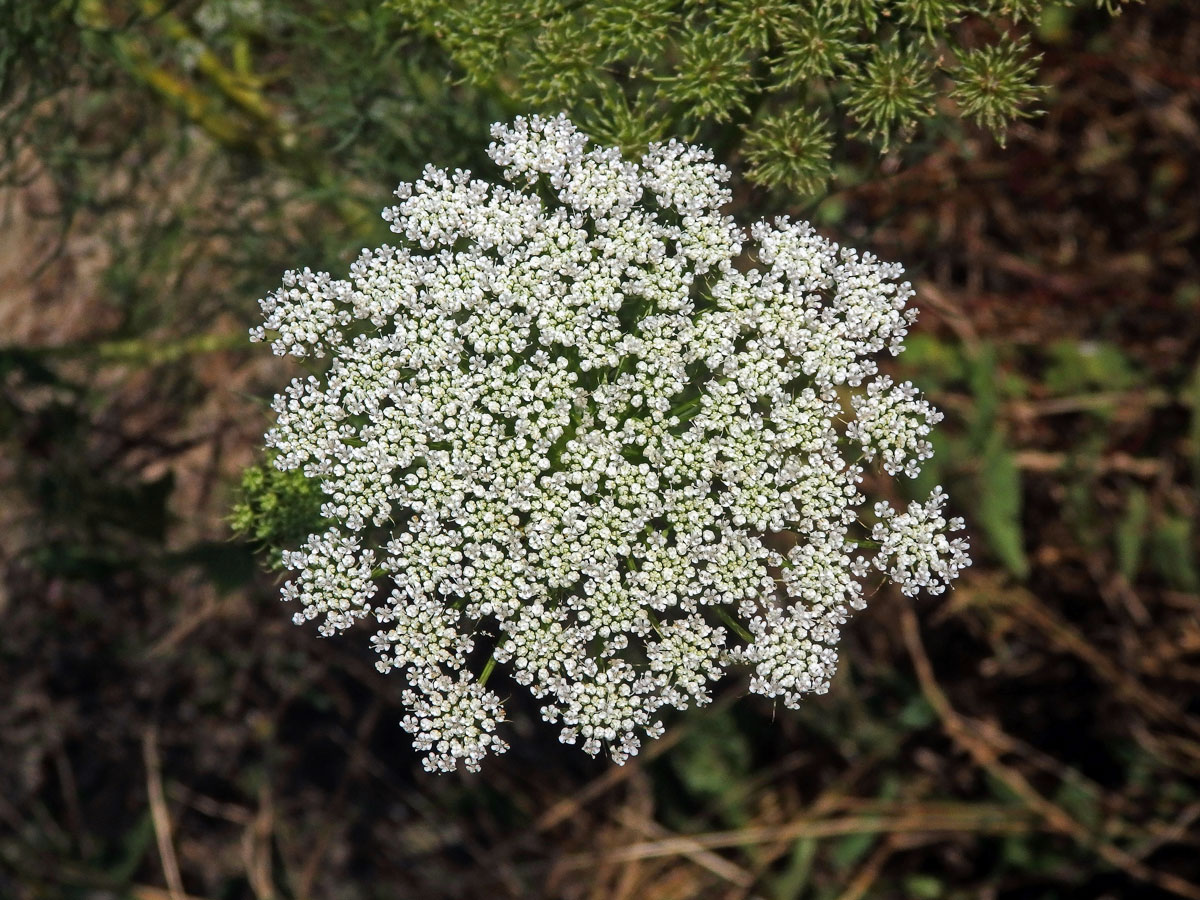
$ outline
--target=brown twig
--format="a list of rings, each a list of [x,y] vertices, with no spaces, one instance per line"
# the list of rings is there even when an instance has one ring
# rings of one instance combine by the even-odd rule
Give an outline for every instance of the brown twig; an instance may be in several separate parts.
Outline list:
[[[687,725],[683,724],[670,730],[661,738],[653,742],[639,755],[620,767],[611,767],[603,774],[573,794],[558,801],[538,817],[533,826],[534,830],[540,832],[550,830],[573,817],[586,805],[629,778],[647,762],[656,758],[677,744],[687,734]],[[737,696],[730,692],[715,702],[710,709],[715,710],[727,707]]]
[[[208,817],[243,826],[248,825],[254,817],[249,810],[235,804],[216,800],[208,796],[191,791],[177,793],[173,791],[174,799]]]
[[[755,876],[749,871],[695,843],[681,853],[694,863],[726,881],[739,887],[747,888],[755,882]],[[623,808],[618,810],[617,818],[620,823],[640,833],[645,837],[655,840],[678,839],[686,845],[688,841],[687,836],[675,835],[662,825],[646,817],[636,817]]]
[[[993,730],[986,723],[967,718],[956,711],[937,681],[920,635],[916,614],[906,606],[901,611],[902,631],[923,692],[941,719],[946,732],[978,765],[1009,788],[1033,812],[1040,816],[1050,829],[1070,837],[1081,847],[1097,853],[1103,860],[1136,880],[1145,882],[1190,900],[1200,900],[1200,887],[1178,876],[1151,868],[1127,852],[1105,840],[1072,817],[1067,812],[1037,791],[1023,775],[1000,761],[997,751],[986,737]]]
[[[979,335],[973,323],[960,304],[953,299],[941,288],[928,281],[922,281],[915,287],[922,305],[934,311],[957,336],[968,352],[973,352],[979,347]]]
[[[271,839],[274,821],[272,799],[269,784],[264,784],[260,791],[258,813],[243,831],[241,846],[243,862],[251,888],[257,900],[272,900],[275,896],[274,882],[271,869]]]
[[[340,811],[345,802],[351,779],[357,772],[366,754],[370,735],[378,723],[383,707],[381,701],[376,697],[358,723],[353,742],[346,748],[348,757],[336,791],[329,804],[329,810]],[[313,887],[320,872],[334,834],[333,829],[326,829],[321,832],[315,845],[310,851],[297,880],[296,895],[301,898],[313,897]]]
[[[861,778],[894,752],[900,739],[883,739],[872,751],[857,758],[830,783],[807,808],[809,817],[825,816],[851,808],[856,801],[846,796],[846,792]],[[766,845],[755,862],[754,872],[756,880],[769,870],[773,864],[793,846],[794,838]]]
[[[220,617],[224,612],[224,603],[214,592],[210,592],[204,599],[199,608],[193,610],[179,621],[175,623],[167,633],[156,641],[146,652],[147,659],[159,658],[166,655],[209,620]]]
[[[130,896],[135,900],[205,900],[202,898],[188,894],[177,894],[152,886],[135,885],[130,888]]]
[[[72,835],[78,845],[82,846],[84,835],[83,816],[77,783],[69,757],[60,743],[53,751],[53,759],[66,809],[67,824]]]
[[[919,809],[896,815],[851,815],[819,819],[804,818],[774,826],[752,826],[736,830],[713,832],[692,836],[682,836],[636,843],[602,853],[583,853],[564,857],[559,864],[564,868],[585,868],[596,865],[599,859],[615,861],[673,856],[702,849],[709,850],[751,846],[780,841],[792,841],[802,838],[824,838],[858,834],[932,833],[1025,834],[1038,828],[1026,810],[994,806],[964,807],[961,812],[950,815],[935,813],[927,815]]]
[[[1179,706],[1160,695],[1149,690],[1079,632],[1031,594],[1023,591],[1012,595],[1013,601],[1007,608],[1015,616],[1046,637],[1057,647],[1076,657],[1089,666],[1096,675],[1113,687],[1117,694],[1134,704],[1143,713],[1163,723],[1172,724],[1183,723],[1195,734],[1200,734],[1200,723],[1194,717],[1186,715]]]
[[[1081,464],[1089,470],[1099,473],[1112,472],[1150,479],[1160,476],[1167,464],[1164,460],[1155,458],[1138,458],[1122,452],[1115,452]],[[1024,450],[1015,454],[1014,459],[1017,466],[1025,471],[1044,472],[1057,472],[1067,468],[1077,461],[1076,457],[1066,453],[1050,452],[1034,450]]]
[[[1138,389],[1125,391],[1099,391],[1091,393],[1032,400],[1010,400],[1006,409],[1014,418],[1025,419],[1090,411],[1107,411],[1116,408],[1128,408],[1140,412],[1169,405],[1176,402],[1169,392],[1159,389]]]
[[[894,835],[890,835],[877,848],[836,900],[861,900],[867,893],[878,879],[886,862],[897,848]]]
[[[152,724],[143,734],[143,755],[147,773],[147,786],[152,822],[165,879],[171,900],[186,900],[180,872],[172,841],[170,817],[163,790],[157,730]]]

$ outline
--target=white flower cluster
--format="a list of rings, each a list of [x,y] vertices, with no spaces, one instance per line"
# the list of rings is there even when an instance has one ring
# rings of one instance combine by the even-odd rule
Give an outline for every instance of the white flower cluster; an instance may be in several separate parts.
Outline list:
[[[902,516],[880,504],[873,530],[860,522],[862,461],[880,456],[887,473],[914,476],[931,451],[925,437],[939,415],[910,388],[877,374],[876,354],[899,351],[914,316],[900,268],[824,240],[803,222],[759,222],[746,233],[718,210],[729,201],[728,172],[706,150],[674,142],[653,145],[638,164],[590,143],[567,119],[533,117],[493,127],[492,159],[504,170],[505,185],[429,167],[384,215],[404,244],[364,252],[344,282],[304,270],[263,302],[265,325],[251,334],[281,354],[331,357],[326,374],[297,380],[273,402],[278,419],[266,438],[279,466],[319,480],[333,526],[284,558],[299,574],[283,591],[327,635],[374,615],[379,669],[405,672],[411,713],[404,721],[430,770],[477,769],[485,753],[502,751],[500,698],[485,685],[496,664],[533,693],[565,741],[623,761],[662,729],[659,710],[709,702],[709,686],[732,663],[752,667],[751,690],[790,705],[829,686],[841,626],[863,603],[863,581],[873,562],[858,549],[876,541],[874,564],[910,593],[921,586],[938,593],[968,562],[965,541],[946,539],[942,491]]]
[[[881,376],[867,385],[867,394],[854,396],[851,401],[856,417],[847,427],[847,437],[861,445],[865,458],[871,460],[879,453],[886,473],[893,475],[904,474],[913,478],[919,473],[922,462],[932,457],[934,448],[925,438],[931,432],[931,426],[941,421],[943,415],[926,401],[918,399],[918,392],[908,381],[896,386],[888,376]]]
[[[940,513],[948,497],[939,485],[924,504],[911,502],[906,513],[898,514],[885,500],[877,503],[874,511],[879,520],[874,527],[872,536],[880,545],[875,560],[876,568],[887,573],[906,596],[915,596],[922,588],[931,594],[942,594],[946,588],[971,561],[968,555],[969,545],[964,538],[949,538],[946,533],[960,531],[965,527],[964,519],[957,517],[948,520]]]

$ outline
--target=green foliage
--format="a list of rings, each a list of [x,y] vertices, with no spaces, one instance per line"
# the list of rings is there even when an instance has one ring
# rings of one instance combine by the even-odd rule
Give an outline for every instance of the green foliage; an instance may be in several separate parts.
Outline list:
[[[1169,586],[1181,591],[1190,592],[1200,591],[1200,566],[1197,537],[1194,524],[1182,515],[1169,514],[1164,516],[1151,536],[1151,554],[1159,571]]]
[[[992,551],[1012,575],[1022,579],[1029,574],[1029,563],[1024,550],[1025,537],[1021,521],[1022,505],[1022,480],[1001,414],[1000,405],[1005,384],[994,347],[986,346],[968,354],[964,352],[967,379],[973,398],[967,438],[969,452],[979,459],[977,519]]]
[[[922,29],[931,38],[937,33],[945,32],[950,26],[963,18],[964,6],[954,0],[903,0],[899,4],[899,20],[904,23]]]
[[[177,500],[188,479],[156,480],[179,456],[212,447],[223,479],[235,454],[205,426],[199,390],[177,371],[212,361],[213,309],[228,310],[220,336],[239,346],[256,297],[296,258],[336,267],[359,240],[346,214],[373,216],[390,186],[429,160],[467,166],[488,122],[527,110],[512,57],[529,33],[493,42],[461,32],[496,75],[492,100],[446,81],[445,43],[403,35],[397,15],[376,0],[262,0],[257,17],[242,0],[161,0],[168,16],[132,15],[143,0],[0,0],[0,169],[8,182],[48,174],[54,202],[39,209],[118,253],[101,298],[123,316],[98,315],[94,362],[30,347],[0,346],[0,453],[9,469],[4,500],[5,560],[3,680],[9,687],[0,792],[21,814],[0,831],[0,896],[151,896],[162,879],[138,749],[144,728],[163,728],[164,776],[187,895],[235,898],[255,887],[279,896],[536,896],[540,877],[568,855],[658,839],[655,819],[686,835],[751,825],[762,835],[842,801],[863,802],[897,776],[914,816],[929,802],[989,799],[984,779],[923,702],[883,596],[847,637],[861,642],[832,692],[800,714],[730,717],[711,707],[687,722],[710,727],[581,804],[579,790],[602,771],[571,769],[553,741],[487,780],[411,784],[406,754],[373,752],[394,745],[399,693],[351,656],[268,627],[283,620],[269,603],[209,607],[206,588],[252,585],[246,543],[219,541],[218,522]],[[1160,842],[1196,803],[1194,769],[1172,761],[1192,735],[1095,680],[1056,680],[1068,652],[1042,632],[983,628],[983,606],[1004,596],[982,564],[1001,555],[978,516],[985,429],[1001,427],[1024,494],[1022,544],[1036,570],[1037,600],[1069,620],[1095,649],[1167,701],[1194,696],[1186,656],[1175,657],[1191,598],[1200,583],[1195,488],[1200,481],[1200,371],[1193,354],[1197,280],[1169,260],[1180,239],[1147,229],[1155,268],[1121,299],[1094,239],[1122,251],[1138,232],[1087,201],[1107,185],[1097,174],[1059,177],[1055,195],[1020,194],[1046,221],[1003,246],[1027,265],[1032,286],[1062,277],[1051,235],[1080,222],[1077,255],[1100,266],[1067,312],[1041,319],[1046,297],[1010,275],[983,281],[1013,289],[962,301],[996,359],[968,384],[966,352],[930,312],[897,365],[948,412],[929,476],[946,480],[969,522],[983,577],[921,622],[935,672],[959,712],[982,719],[1007,710],[1000,727],[1036,750],[1002,759],[1078,820],[1094,822],[1097,803],[1040,763],[1080,765],[1099,781],[1105,833],[1136,855]],[[1092,888],[1131,898],[1153,891],[1051,834],[1032,810],[1027,831],[1008,835],[961,831],[833,871],[834,838],[809,838],[634,862],[595,889],[630,878],[629,895],[746,893],[794,900],[841,896],[852,879],[879,872],[865,896],[968,898],[992,891],[1066,897]],[[823,182],[829,153],[847,173],[846,79],[874,53],[869,35],[895,29],[899,2],[756,3],[758,25],[735,3],[706,3],[751,58],[747,113],[706,134],[738,163],[795,167],[751,174],[756,183]],[[1118,88],[1126,73],[1172,104],[1184,96],[1153,77],[1165,30],[1145,22],[1113,52],[1074,56],[1086,15],[1036,0],[972,2],[946,57],[953,66],[994,39],[975,11],[1040,31],[1087,100],[1064,108],[1068,119],[1147,136],[1120,165],[1121,176],[1145,185],[1155,160],[1188,173],[1187,134],[1152,130],[1116,90],[1120,129],[1107,119],[1095,83]],[[704,8],[671,0],[591,3],[618,66],[579,56],[596,136],[632,147],[670,134],[687,112],[661,101],[679,54],[677,10]],[[923,269],[972,245],[931,240],[891,208],[833,196],[822,209],[842,229],[881,224],[891,254]],[[992,157],[982,169],[968,162],[943,199],[908,192],[897,202],[950,216],[990,183],[1027,184],[1030,169]],[[1104,580],[1123,570],[1151,618],[1135,626],[1097,597],[1083,560]],[[274,117],[256,120],[195,65],[207,49]],[[813,168],[769,149],[808,130],[828,138]],[[951,118],[960,80],[935,67],[935,135]],[[1017,420],[1043,401],[1120,390],[1138,394]],[[242,505],[243,533],[293,544],[258,518],[271,502],[260,484],[258,510]],[[758,881],[741,890],[701,867],[727,858]],[[1189,861],[1186,839],[1159,847],[1146,864],[1177,869]],[[1190,234],[1187,192],[1164,192],[1176,234]],[[219,396],[245,392],[246,359],[220,350],[231,370]],[[151,86],[166,74],[203,103],[190,110]],[[1153,477],[1102,465],[1115,454],[1164,464]],[[491,3],[498,22],[530,21],[521,3]],[[275,824],[251,860],[245,823]],[[115,28],[86,24],[81,6],[120,14]],[[932,54],[940,43],[909,22],[907,41]],[[1019,372],[1030,402],[1005,406]],[[447,801],[487,790],[496,807]],[[536,817],[564,807],[571,817],[552,829]],[[909,682],[882,704],[889,672]],[[504,865],[469,865],[463,847]],[[253,865],[273,875],[274,887],[246,876]],[[1023,468],[1029,450],[1044,454],[1039,469]],[[1157,385],[1166,405],[1137,399]],[[139,69],[127,53],[139,45],[148,53]],[[834,805],[832,816],[874,815]],[[340,752],[357,762],[341,776]],[[467,24],[481,12],[462,0]],[[1164,376],[1172,352],[1185,361]]]
[[[244,470],[237,500],[233,506],[229,520],[230,527],[235,534],[253,541],[268,550],[273,566],[280,566],[282,549],[298,546],[310,532],[321,530],[327,524],[320,514],[324,497],[318,483],[297,470],[281,471],[268,460]]]
[[[0,42],[0,103],[10,103],[19,90],[30,90],[33,86],[22,82],[17,74],[30,64],[46,67],[47,73],[61,73],[64,63],[60,42],[66,34],[77,0],[62,1],[46,0],[0,0],[0,34],[4,35],[4,40]]]
[[[1137,575],[1141,565],[1145,543],[1146,530],[1150,512],[1148,493],[1140,487],[1134,487],[1129,492],[1125,513],[1117,524],[1114,535],[1116,546],[1117,569],[1127,581],[1133,581]]]
[[[1025,352],[1020,362],[1037,373],[1036,378],[1016,371],[1012,349],[987,341],[971,349],[923,333],[911,336],[904,357],[905,365],[933,395],[963,386],[971,400],[960,409],[962,436],[951,427],[934,436],[935,457],[913,484],[917,493],[953,477],[954,464],[969,459],[976,490],[971,519],[979,542],[1016,578],[1026,578],[1031,570],[1024,499],[1037,504],[1037,494],[1030,496],[1012,435],[1012,421],[1004,408],[1006,400],[1043,396],[1058,428],[1072,422],[1070,451],[1062,456],[1059,473],[1066,517],[1083,552],[1110,557],[1113,569],[1132,585],[1150,578],[1182,592],[1200,588],[1200,548],[1190,491],[1176,493],[1128,479],[1115,494],[1106,483],[1113,477],[1103,464],[1120,442],[1123,432],[1114,428],[1136,403],[1158,409],[1177,388],[1159,392],[1147,368],[1119,345],[1105,341],[1058,340]],[[1182,374],[1178,394],[1182,406],[1193,408],[1189,424],[1192,434],[1200,436],[1200,369]],[[1200,450],[1200,437],[1183,441],[1184,459]]]
[[[861,50],[856,41],[858,29],[854,21],[843,13],[839,13],[832,4],[818,4],[809,8],[800,9],[789,24],[787,44],[772,67],[781,87],[790,87],[821,78],[828,78],[850,66],[852,56]]]
[[[1090,390],[1115,391],[1129,389],[1144,382],[1145,378],[1124,352],[1116,345],[1105,343],[1070,341],[1057,341],[1048,348],[1050,363],[1043,375],[1043,381],[1049,390],[1057,394],[1083,393]]]
[[[1015,21],[1027,22],[1037,19],[1045,4],[1039,0],[991,0],[990,7],[991,12],[1008,17]]]
[[[765,184],[786,184],[799,193],[809,195],[820,194],[828,175],[827,168],[821,161],[827,159],[832,147],[832,138],[828,131],[828,123],[813,111],[798,107],[765,117],[760,126],[747,137],[744,148],[749,174],[752,179]]]
[[[932,103],[936,94],[932,81],[932,68],[918,46],[883,45],[875,48],[860,72],[851,77],[846,104],[849,113],[859,122],[856,132],[878,140],[884,149],[888,147],[896,127],[912,127],[919,120],[932,115]]]
[[[1194,481],[1200,486],[1200,364],[1197,364],[1185,389],[1183,396],[1191,411],[1188,437]]]
[[[228,306],[251,303],[301,251],[324,266],[366,235],[386,232],[375,216],[391,185],[414,175],[433,156],[455,165],[473,165],[488,122],[501,115],[495,103],[445,82],[446,60],[436,45],[402,32],[396,17],[373,0],[336,0],[331,3],[212,0],[183,4],[149,0],[110,2],[0,0],[0,186],[38,181],[52,190],[44,209],[67,230],[106,215],[111,252],[104,275],[109,297],[120,310],[118,331],[127,334],[187,321],[192,328]]]
[[[796,840],[784,870],[773,879],[773,896],[781,900],[790,900],[804,896],[804,890],[810,881],[814,862],[820,842],[810,838]]]
[[[749,59],[740,53],[730,53],[729,35],[702,28],[686,35],[679,48],[679,57],[675,75],[661,79],[674,102],[686,106],[694,117],[727,123],[735,114],[744,115],[748,110],[747,97],[753,86]]]
[[[934,465],[926,467],[916,481],[915,490],[929,489],[947,476],[937,459],[973,459],[974,501],[970,522],[993,556],[1016,578],[1027,578],[1031,567],[1025,549],[1026,535],[1022,521],[1024,483],[1002,408],[1003,401],[1026,391],[1024,380],[1007,372],[996,345],[989,342],[969,350],[919,333],[910,340],[904,359],[912,371],[920,373],[921,383],[929,386],[934,396],[954,382],[964,382],[971,400],[964,410],[965,435],[936,435]]]
[[[1002,431],[996,429],[985,445],[981,459],[979,504],[976,515],[994,553],[1014,577],[1023,578],[1029,574],[1029,564],[1024,549],[1024,534],[1021,523],[1021,478],[1011,448],[1007,445]]]
[[[648,137],[682,136],[716,147],[725,162],[741,156],[751,182],[811,197],[820,195],[833,172],[831,161],[839,142],[858,138],[884,151],[899,146],[928,124],[941,133],[961,118],[1003,139],[1008,123],[1027,115],[1044,90],[1035,83],[1038,58],[1022,39],[1008,36],[1024,22],[1035,22],[1047,4],[1039,0],[996,0],[984,5],[949,0],[741,0],[720,4],[688,0],[539,0],[521,5],[504,0],[390,0],[389,5],[406,26],[440,43],[471,83],[544,114],[565,111],[595,136],[618,141],[631,152]]]
[[[904,878],[904,895],[912,900],[935,900],[945,895],[945,882],[941,879],[931,875],[913,874]]]
[[[140,396],[133,415],[79,384],[55,382],[62,360],[0,345],[0,374],[17,397],[36,380],[53,400],[35,405],[25,397],[11,414],[0,396],[0,456],[22,460],[20,490],[42,519],[30,557],[39,569],[78,577],[115,568],[145,551],[167,529],[170,480],[140,475],[139,442],[168,447],[164,431],[174,425],[142,415],[139,408],[186,409],[196,385],[178,382],[194,358],[222,350],[250,350],[244,334],[256,302],[298,257],[330,268],[361,240],[387,233],[377,214],[396,182],[415,176],[430,158],[454,165],[477,165],[488,123],[503,115],[496,103],[446,81],[447,60],[435,44],[402,32],[395,15],[373,0],[198,0],[186,4],[161,0],[0,0],[0,189],[34,187],[37,214],[56,224],[60,242],[27,263],[30,278],[83,235],[96,286],[86,319],[50,329],[78,343],[71,361],[145,372],[156,390],[171,396],[169,408]],[[270,470],[251,470],[235,519],[246,536],[272,547],[293,544],[319,522],[319,507]],[[53,452],[28,454],[33,439]],[[96,381],[118,394],[110,374]],[[110,434],[113,421],[121,422],[120,439]],[[130,448],[127,461],[112,448]]]
[[[1030,57],[1027,42],[1016,43],[1003,38],[999,44],[966,51],[962,56],[951,96],[957,102],[963,116],[997,135],[1003,144],[1005,125],[1011,120],[1032,115],[1028,108],[1043,92],[1041,87],[1032,83],[1040,56]]]
[[[878,836],[870,831],[845,836],[834,840],[829,853],[832,866],[837,870],[844,872],[859,863],[868,853],[878,840]]]
[[[713,711],[712,720],[692,727],[686,738],[670,755],[672,769],[691,795],[706,802],[718,802],[737,788],[743,775],[752,770],[752,753],[745,734],[739,729],[737,721],[728,710]],[[740,818],[739,811],[733,810],[734,818]]]

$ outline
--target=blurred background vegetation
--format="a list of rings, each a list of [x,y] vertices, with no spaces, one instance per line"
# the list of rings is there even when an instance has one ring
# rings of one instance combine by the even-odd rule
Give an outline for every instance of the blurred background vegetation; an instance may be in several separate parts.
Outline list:
[[[1013,1],[986,6],[932,0],[630,4],[666,17],[649,33],[577,11],[601,4],[427,4],[370,0],[0,0],[0,897],[242,900],[346,898],[1100,898],[1200,897],[1200,155],[1200,18],[1187,0],[1156,0],[1124,10]],[[245,339],[260,297],[297,264],[343,271],[360,247],[387,239],[376,210],[428,161],[485,170],[486,125],[522,111],[563,107],[625,141],[644,127],[702,136],[737,170],[734,213],[744,220],[780,210],[813,219],[826,234],[907,264],[923,320],[893,370],[918,382],[948,414],[927,480],[945,483],[971,530],[977,564],[949,596],[912,602],[885,592],[848,628],[834,689],[793,714],[723,682],[713,708],[680,718],[636,761],[620,769],[558,745],[519,692],[510,700],[514,749],[477,776],[425,776],[400,726],[400,683],[378,674],[362,641],[320,640],[291,625],[259,546],[297,524],[265,507],[282,487],[255,473],[269,398],[293,372]],[[919,115],[874,126],[860,99],[885,46],[935,69],[930,87],[911,81]],[[999,117],[975,116],[948,66],[998,45],[1021,69]],[[773,80],[811,17],[836,6],[848,48],[832,71]],[[562,96],[537,93],[555,58],[537,47],[554,37],[591,86]],[[679,12],[746,43],[745,60],[680,29]],[[755,138],[779,116],[816,123],[820,141]],[[256,523],[280,529],[233,538],[227,518],[248,492]],[[490,39],[504,52],[480,64],[462,38],[464,22],[480,48]],[[823,153],[824,171],[788,160],[805,147]],[[562,6],[569,14],[560,34],[538,20]],[[619,38],[641,56],[607,52]]]

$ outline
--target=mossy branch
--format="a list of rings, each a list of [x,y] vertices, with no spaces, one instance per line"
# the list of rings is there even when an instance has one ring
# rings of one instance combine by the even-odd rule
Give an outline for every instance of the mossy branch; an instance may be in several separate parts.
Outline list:
[[[334,186],[326,168],[319,164],[319,154],[303,144],[295,131],[285,126],[282,118],[261,92],[261,80],[253,76],[233,71],[177,17],[165,9],[160,0],[139,0],[140,13],[152,20],[166,38],[179,47],[185,44],[196,50],[196,69],[211,93],[157,62],[145,38],[134,32],[119,27],[106,5],[96,0],[81,3],[77,13],[80,24],[108,41],[116,58],[134,78],[219,145],[239,153],[248,153],[282,168],[291,177],[308,186],[323,191]],[[374,211],[340,192],[335,192],[334,207],[339,217],[355,234],[366,235],[373,229]]]

